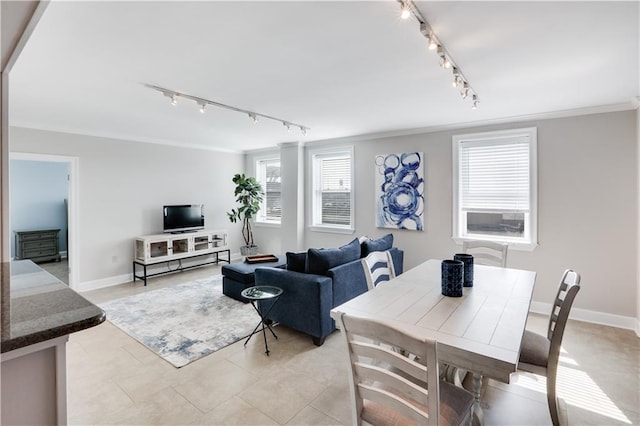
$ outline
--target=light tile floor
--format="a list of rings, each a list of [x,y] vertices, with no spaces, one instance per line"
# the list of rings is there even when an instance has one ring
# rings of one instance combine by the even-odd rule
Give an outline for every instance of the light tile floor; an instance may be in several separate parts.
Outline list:
[[[339,332],[332,333],[321,347],[314,346],[310,337],[281,326],[276,329],[279,340],[270,339],[271,356],[266,357],[262,340],[253,338],[246,347],[240,341],[178,370],[110,323],[105,324],[71,335],[67,353],[68,377],[69,424],[99,424],[155,425],[159,424],[260,425],[351,425],[346,363]],[[570,425],[609,425],[640,424],[640,339],[631,331],[573,321],[566,328],[558,386]],[[483,396],[484,419],[486,425],[546,425],[551,423],[544,391],[544,378],[524,373],[514,375],[509,385],[489,380]],[[219,267],[213,266],[151,279],[146,289],[140,281],[82,294],[95,303],[193,280],[203,276],[220,273]],[[543,316],[531,315],[528,327],[537,331],[543,331],[547,324]]]

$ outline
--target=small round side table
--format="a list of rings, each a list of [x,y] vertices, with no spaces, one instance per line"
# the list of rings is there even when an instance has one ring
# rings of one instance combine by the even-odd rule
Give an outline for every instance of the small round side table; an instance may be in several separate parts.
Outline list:
[[[265,346],[265,353],[269,356],[269,350],[266,337],[266,329],[268,329],[277,340],[277,336],[271,326],[271,322],[267,319],[269,314],[284,291],[280,288],[272,286],[255,286],[243,290],[241,293],[242,296],[250,301],[253,307],[260,316],[260,321],[254,329],[252,333],[248,336],[244,344],[246,347],[246,345],[254,334],[261,331],[258,329],[261,328],[263,334]],[[264,316],[257,303],[260,301],[265,301],[268,300],[273,300]]]

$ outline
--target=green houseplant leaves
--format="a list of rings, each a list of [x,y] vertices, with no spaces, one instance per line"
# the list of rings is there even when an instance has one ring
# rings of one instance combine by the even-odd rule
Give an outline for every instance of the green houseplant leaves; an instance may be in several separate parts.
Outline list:
[[[246,246],[251,247],[255,245],[251,226],[251,219],[254,218],[260,209],[260,205],[264,198],[264,192],[260,183],[253,177],[248,177],[243,174],[235,174],[232,180],[236,185],[234,193],[236,197],[236,201],[239,205],[236,209],[232,209],[231,212],[227,212],[229,219],[232,223],[242,222],[242,233]]]

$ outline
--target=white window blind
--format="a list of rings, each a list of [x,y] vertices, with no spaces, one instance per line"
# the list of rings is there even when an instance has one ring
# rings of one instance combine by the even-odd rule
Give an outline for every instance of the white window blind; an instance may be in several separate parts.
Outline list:
[[[517,212],[528,213],[530,209],[530,145],[528,135],[499,141],[461,141],[459,150],[460,192],[461,210],[466,211],[497,212]]]
[[[313,155],[313,190],[312,225],[317,226],[343,228],[352,228],[353,213],[352,208],[353,199],[352,194],[352,156],[350,152],[326,152]]]
[[[457,242],[468,239],[478,239],[504,242],[515,248],[533,250],[537,245],[537,131],[534,127],[453,136],[453,237]]]
[[[280,223],[282,213],[281,204],[281,184],[280,159],[263,159],[256,162],[256,178],[262,185],[265,195],[257,219],[259,222]]]

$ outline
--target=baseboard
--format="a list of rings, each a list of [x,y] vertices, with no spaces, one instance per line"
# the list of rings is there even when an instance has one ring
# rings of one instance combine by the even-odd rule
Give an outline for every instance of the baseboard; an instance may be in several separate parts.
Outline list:
[[[78,287],[78,291],[81,292],[89,291],[113,286],[130,282],[134,279],[132,274],[124,274],[118,276],[110,277],[102,279],[84,282],[80,283]]]
[[[82,292],[89,291],[118,285],[131,282],[133,281],[133,273],[110,277],[102,279],[84,282],[79,285],[77,291]],[[241,256],[239,252],[237,253],[231,253],[231,261],[241,260],[245,256]],[[220,266],[226,264],[226,262],[220,262]],[[203,267],[210,266],[208,265],[203,265]]]
[[[600,312],[577,308],[572,308],[569,317],[571,319],[598,324],[619,328],[633,330],[640,338],[640,322],[638,318],[624,316]],[[551,312],[552,304],[537,302],[532,302],[530,308],[531,312],[547,315]]]

